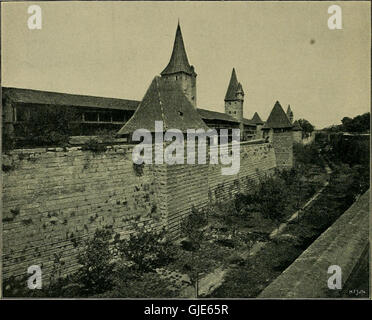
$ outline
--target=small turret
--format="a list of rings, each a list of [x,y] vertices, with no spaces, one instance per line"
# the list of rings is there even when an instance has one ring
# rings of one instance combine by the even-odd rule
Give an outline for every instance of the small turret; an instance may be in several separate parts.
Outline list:
[[[287,110],[286,114],[290,122],[293,123],[293,120],[294,116],[290,106],[289,104]]]
[[[243,112],[244,92],[242,86],[237,79],[236,73],[234,68],[233,68],[230,80],[227,91],[225,97],[225,113],[228,114],[242,123],[243,117]]]
[[[272,144],[275,152],[277,164],[277,168],[287,168],[293,166],[293,137],[292,130],[293,126],[289,119],[287,115],[278,101],[277,100],[267,120],[262,128],[263,132],[263,138],[267,138]]]
[[[243,138],[244,134],[243,111],[244,96],[244,92],[241,83],[238,82],[235,70],[235,68],[233,68],[230,80],[227,91],[225,97],[225,113],[231,116],[236,119],[239,123],[239,127],[241,132],[241,138]]]

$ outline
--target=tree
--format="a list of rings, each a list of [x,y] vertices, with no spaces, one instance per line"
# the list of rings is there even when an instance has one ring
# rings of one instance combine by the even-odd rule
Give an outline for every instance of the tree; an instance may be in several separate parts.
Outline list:
[[[370,128],[370,114],[369,112],[364,114],[356,116],[352,119],[348,117],[344,117],[342,120],[342,127],[343,131],[352,132],[362,133],[363,132],[369,132]]]
[[[71,133],[79,126],[76,122],[79,118],[79,114],[75,109],[67,107],[56,108],[52,106],[36,106],[35,108],[30,114],[27,120],[19,124],[18,135],[25,138],[23,144],[30,146],[51,146],[67,144]]]
[[[191,213],[186,217],[185,217],[181,223],[181,231],[183,235],[187,237],[187,241],[183,243],[189,245],[185,246],[184,244],[184,249],[190,252],[186,257],[185,264],[182,271],[187,273],[189,277],[191,282],[195,289],[195,297],[198,298],[198,288],[199,276],[202,271],[204,266],[202,265],[197,257],[198,250],[200,249],[200,245],[203,240],[205,234],[203,229],[208,223],[207,211],[198,210],[193,207]]]
[[[341,120],[344,131],[350,132],[354,132],[355,130],[354,131],[355,126],[353,122],[353,119],[352,119],[348,117],[345,117]]]
[[[304,137],[308,137],[314,131],[314,127],[308,120],[304,119],[299,119],[298,121],[303,130],[303,135]]]
[[[346,132],[365,133],[369,133],[370,129],[370,113],[368,112],[361,115],[357,115],[355,118],[345,117],[341,120],[342,124],[338,125],[333,125],[329,127],[322,129],[329,132]]]

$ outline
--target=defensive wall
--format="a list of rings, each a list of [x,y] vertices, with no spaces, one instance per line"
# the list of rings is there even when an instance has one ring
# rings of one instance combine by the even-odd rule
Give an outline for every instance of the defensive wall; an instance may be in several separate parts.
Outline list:
[[[60,261],[66,274],[75,271],[78,267],[77,256],[84,240],[91,238],[96,229],[105,226],[110,226],[123,238],[134,232],[136,226],[152,229],[166,228],[175,234],[182,218],[191,211],[192,206],[199,207],[207,206],[210,201],[229,200],[235,193],[247,191],[260,176],[272,171],[276,166],[276,159],[274,149],[270,143],[254,142],[240,143],[240,171],[234,175],[221,175],[221,164],[169,165],[134,165],[132,159],[133,145],[114,145],[101,152],[84,150],[80,147],[62,148],[46,148],[14,150],[2,155],[2,168],[3,192],[2,196],[3,216],[3,278],[25,275],[30,265],[42,265],[43,279],[47,279],[53,267],[54,261]]]

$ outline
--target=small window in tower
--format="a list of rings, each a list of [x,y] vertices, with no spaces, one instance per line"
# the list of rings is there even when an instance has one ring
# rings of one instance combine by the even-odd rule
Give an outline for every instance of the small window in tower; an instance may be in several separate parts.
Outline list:
[[[178,80],[178,76],[175,76],[175,79]]]
[[[178,114],[182,117],[183,116],[183,112],[181,111],[179,111]]]

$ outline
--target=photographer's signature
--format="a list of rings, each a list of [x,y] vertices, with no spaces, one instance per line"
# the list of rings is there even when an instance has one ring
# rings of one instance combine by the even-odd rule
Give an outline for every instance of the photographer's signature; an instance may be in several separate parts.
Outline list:
[[[349,290],[349,295],[359,296],[363,296],[366,295],[366,291],[365,290],[351,289],[353,290]]]

